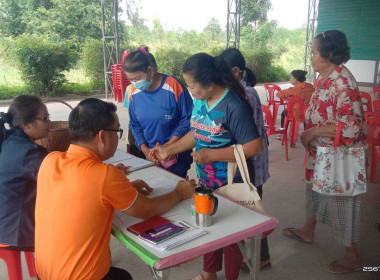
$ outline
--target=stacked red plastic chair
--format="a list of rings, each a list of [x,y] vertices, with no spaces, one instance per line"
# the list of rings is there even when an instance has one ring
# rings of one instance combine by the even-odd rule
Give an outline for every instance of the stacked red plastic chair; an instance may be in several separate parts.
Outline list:
[[[20,251],[15,251],[4,249],[7,247],[0,247],[0,259],[3,259],[6,264],[8,272],[8,276],[9,280],[21,280],[23,279],[22,275],[21,256]],[[30,277],[36,277],[37,275],[34,258],[33,252],[24,252],[27,265]]]
[[[290,123],[290,131],[289,135],[291,136],[291,147],[293,147],[296,143],[298,135],[300,124],[305,122],[305,106],[303,101],[300,97],[296,96],[292,96],[288,101],[287,109],[288,113],[284,123],[284,129],[288,129]],[[298,104],[299,109],[302,114],[301,118],[300,120],[296,120],[294,116],[294,104]]]
[[[380,113],[380,99],[378,100],[373,101],[373,112],[376,114]]]
[[[380,159],[380,113],[376,116],[372,117],[369,121],[369,129],[367,137],[368,139],[368,144],[371,149],[371,161],[370,178],[370,182],[375,183],[377,178],[377,172]]]
[[[270,111],[267,105],[261,105],[264,116],[264,119],[266,123],[265,128],[268,138],[270,135],[277,134],[281,134],[282,136],[282,138],[285,142],[285,153],[286,159],[288,162],[288,148],[287,135],[287,131],[285,128],[277,127],[276,127]]]
[[[364,114],[365,113],[371,113],[373,111],[372,104],[372,99],[369,93],[361,91],[360,92],[360,97],[363,107]]]
[[[380,86],[376,87],[373,88],[374,98],[375,96],[375,99],[377,94],[377,99],[380,100]]]
[[[120,64],[115,64],[111,66],[112,76],[113,86],[114,96],[116,101],[120,103],[124,101],[125,91],[130,82],[122,68],[123,63],[126,57],[130,52],[129,50],[125,50],[123,53],[122,58]]]
[[[284,99],[275,100],[275,94],[279,91],[281,91],[281,88],[278,86],[274,84],[268,83],[269,84],[264,84],[264,87],[266,91],[267,103],[268,108],[270,108],[272,105],[272,117],[274,121],[275,124],[276,122],[278,109],[280,105],[286,105],[286,100]]]

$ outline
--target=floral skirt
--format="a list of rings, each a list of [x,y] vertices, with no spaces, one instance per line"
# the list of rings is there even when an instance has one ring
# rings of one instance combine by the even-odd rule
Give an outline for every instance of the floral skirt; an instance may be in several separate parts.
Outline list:
[[[317,193],[312,190],[312,184],[306,184],[306,206],[307,216],[315,219],[320,222],[330,225],[333,229],[334,237],[337,243],[345,247],[350,247],[354,243],[358,243],[360,240],[360,232],[362,200],[362,195],[350,196],[342,197],[344,196],[331,196]]]

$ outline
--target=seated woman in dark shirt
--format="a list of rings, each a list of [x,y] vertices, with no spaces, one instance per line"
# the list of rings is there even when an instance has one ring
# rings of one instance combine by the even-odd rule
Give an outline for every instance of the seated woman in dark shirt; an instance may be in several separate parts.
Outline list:
[[[49,116],[46,106],[42,103],[41,99],[35,96],[24,95],[16,98],[11,104],[7,113],[0,112],[0,246],[6,249],[22,251],[34,251],[34,230],[35,224],[34,219],[35,203],[36,199],[37,175],[40,165],[47,153],[45,148],[38,145],[33,141],[47,136],[50,123]],[[10,129],[6,129],[5,124],[8,124]]]

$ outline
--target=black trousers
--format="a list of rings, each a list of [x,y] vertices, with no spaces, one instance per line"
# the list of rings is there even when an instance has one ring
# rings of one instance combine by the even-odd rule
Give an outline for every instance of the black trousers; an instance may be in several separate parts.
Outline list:
[[[125,270],[119,268],[113,267],[111,267],[109,271],[102,280],[131,280],[133,279],[129,272],[128,272]]]
[[[287,110],[283,110],[283,112],[281,114],[281,128],[284,128],[285,117],[286,118],[288,114],[286,113],[288,113]]]

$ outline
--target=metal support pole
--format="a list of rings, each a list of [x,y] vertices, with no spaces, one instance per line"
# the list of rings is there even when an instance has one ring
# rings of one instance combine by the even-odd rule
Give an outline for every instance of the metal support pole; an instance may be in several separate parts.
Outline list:
[[[104,68],[105,90],[107,100],[108,96],[109,89],[111,92],[111,97],[113,94],[113,89],[112,76],[111,65],[120,63],[119,56],[120,52],[119,47],[118,22],[118,0],[101,0],[102,22],[102,29],[103,51]]]
[[[227,0],[227,40],[226,47],[234,47],[238,49],[239,49],[240,39],[240,28],[241,6],[241,0]]]
[[[306,38],[305,47],[304,66],[304,70],[308,72],[307,78],[308,77],[308,82],[314,82],[316,77],[316,73],[313,72],[312,66],[310,60],[312,53],[311,51],[313,40],[316,34],[317,25],[318,21],[318,10],[319,0],[309,0],[308,5],[307,31]]]
[[[170,274],[170,268],[163,270],[158,270],[154,269],[156,268],[150,267],[152,275],[154,280],[169,280]]]

